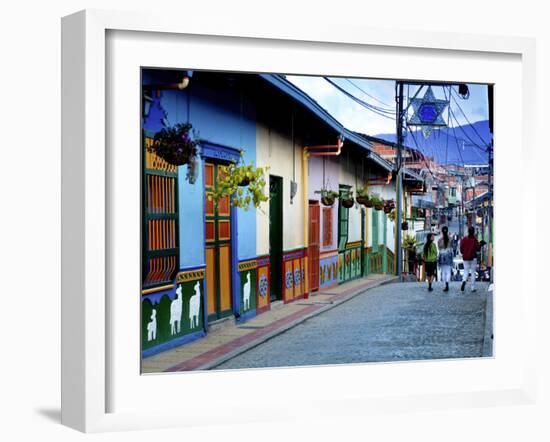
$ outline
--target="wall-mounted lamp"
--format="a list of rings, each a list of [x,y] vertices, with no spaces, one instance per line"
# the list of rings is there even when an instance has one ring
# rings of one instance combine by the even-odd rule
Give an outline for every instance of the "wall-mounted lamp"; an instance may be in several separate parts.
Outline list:
[[[293,204],[293,200],[297,193],[297,187],[298,189],[297,182],[291,180],[290,183],[290,204]]]
[[[181,81],[181,82],[177,84],[177,88],[180,90],[182,90],[186,88],[189,85],[190,79],[188,76],[184,76]]]

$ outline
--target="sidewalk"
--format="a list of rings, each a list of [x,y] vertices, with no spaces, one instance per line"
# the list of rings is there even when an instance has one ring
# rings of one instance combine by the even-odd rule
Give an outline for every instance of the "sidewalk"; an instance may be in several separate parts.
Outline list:
[[[217,329],[209,331],[207,336],[196,341],[142,360],[142,374],[152,373],[210,369],[234,357],[299,324],[310,318],[351,299],[367,290],[389,282],[397,281],[397,277],[390,275],[372,274],[367,277],[312,294],[308,299],[301,299],[291,303],[278,306],[242,324],[231,322]]]

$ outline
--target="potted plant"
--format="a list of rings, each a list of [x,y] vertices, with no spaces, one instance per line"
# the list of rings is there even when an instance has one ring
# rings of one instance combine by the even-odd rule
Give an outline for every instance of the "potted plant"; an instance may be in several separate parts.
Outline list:
[[[356,191],[356,197],[355,199],[358,204],[361,204],[367,207],[372,207],[372,205],[369,206],[369,196],[368,192],[366,188],[358,188]]]
[[[190,123],[180,124],[164,128],[155,134],[152,145],[148,149],[170,164],[178,166],[189,164],[194,161],[197,155],[199,142],[197,132],[192,130],[192,126]],[[191,137],[191,131],[194,133]]]
[[[384,206],[384,202],[382,198],[375,194],[374,194],[372,195],[371,195],[369,199],[370,199],[376,211],[377,210],[382,210]]]
[[[332,206],[334,203],[336,198],[339,196],[337,192],[327,189],[322,189],[319,191],[315,191],[315,193],[319,193],[321,196],[321,203],[325,206]]]
[[[231,201],[231,205],[241,208],[247,211],[252,203],[255,208],[259,208],[261,203],[269,200],[269,198],[264,192],[264,188],[266,184],[264,173],[269,168],[256,167],[251,163],[247,165],[240,163],[232,163],[225,168],[225,173],[218,175],[217,190],[210,197],[217,203],[221,197],[229,196]]]
[[[416,248],[416,239],[413,235],[405,234],[404,233],[403,240],[403,248],[407,250],[415,250]]]
[[[354,192],[349,189],[347,190],[341,191],[340,196],[340,202],[344,208],[352,208],[355,202],[353,197],[353,193]]]

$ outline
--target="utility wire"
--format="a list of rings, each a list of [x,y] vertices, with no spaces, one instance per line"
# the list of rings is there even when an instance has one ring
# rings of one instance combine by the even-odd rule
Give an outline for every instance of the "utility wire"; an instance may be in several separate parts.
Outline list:
[[[416,138],[413,131],[411,130],[409,126],[406,126],[408,131],[409,131],[413,139],[413,141],[418,151],[422,153],[422,158],[427,169],[434,179],[435,181],[439,181],[437,177],[434,174],[426,160],[427,155],[419,145],[416,140]]]
[[[380,100],[374,96],[370,94],[353,82],[350,79],[346,78],[345,80],[351,84],[353,86],[364,94],[375,100],[385,106],[389,109],[393,108],[392,107],[392,106]]]
[[[476,129],[474,125],[469,121],[465,113],[454,96],[453,98],[452,95],[453,91],[455,95],[459,94],[451,88],[450,97],[451,99],[452,97],[455,102],[455,103],[463,116],[468,124],[472,127],[473,130],[480,139],[482,143],[482,144],[487,145],[487,143],[479,133]]]
[[[450,114],[452,118],[452,119],[456,124],[456,125],[462,132],[470,142],[473,146],[479,149],[484,152],[487,152],[487,149],[480,146],[475,142],[474,142],[464,129],[463,127],[458,121],[453,111],[450,108]]]
[[[393,120],[395,119],[395,113],[379,108],[368,103],[356,97],[326,77],[322,77],[332,85],[351,99],[367,109],[385,118]]]

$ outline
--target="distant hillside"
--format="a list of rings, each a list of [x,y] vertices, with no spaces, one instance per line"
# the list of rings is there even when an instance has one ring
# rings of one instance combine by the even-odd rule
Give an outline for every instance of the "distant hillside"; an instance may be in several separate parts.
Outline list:
[[[487,164],[487,153],[484,151],[486,146],[490,143],[491,137],[488,120],[484,120],[468,125],[459,127],[435,129],[427,140],[425,139],[420,130],[413,131],[414,137],[406,130],[405,135],[404,144],[408,147],[415,149],[419,148],[420,152],[429,157],[434,157],[439,164]],[[396,142],[396,134],[379,134],[374,136],[383,139],[387,141]]]

